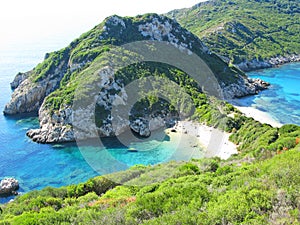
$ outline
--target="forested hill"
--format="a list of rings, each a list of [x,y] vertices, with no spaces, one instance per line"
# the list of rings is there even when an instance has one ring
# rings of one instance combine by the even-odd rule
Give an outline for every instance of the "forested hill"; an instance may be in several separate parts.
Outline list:
[[[231,60],[235,65],[245,60],[250,60],[257,59],[260,61],[280,56],[290,56],[294,54],[300,54],[300,0],[211,0],[211,1],[200,3],[191,8],[176,10],[169,12],[168,16],[174,18],[183,26],[195,34],[212,50],[220,55],[224,56]]]

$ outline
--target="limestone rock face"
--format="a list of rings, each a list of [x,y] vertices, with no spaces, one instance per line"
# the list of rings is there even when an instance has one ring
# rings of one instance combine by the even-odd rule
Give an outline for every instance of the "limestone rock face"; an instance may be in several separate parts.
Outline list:
[[[18,73],[15,77],[13,81],[12,81],[10,85],[11,85],[11,87],[13,90],[17,88],[23,81],[27,79],[30,74],[30,72],[25,72],[27,73]]]
[[[237,81],[239,82],[228,85],[227,86],[223,85],[223,93],[224,99],[228,99],[227,100],[235,98],[243,97],[249,95],[254,95],[263,90],[267,89],[270,84],[261,80],[261,79],[241,78]]]
[[[267,68],[271,68],[272,66],[269,62],[254,60],[250,61],[243,62],[237,65],[241,70],[246,72],[254,70],[262,69]]]
[[[116,118],[116,122],[113,127],[111,121],[112,119],[110,115],[103,119],[103,123],[101,127],[97,127],[95,123],[95,105],[90,105],[84,108],[79,108],[75,110],[72,106],[68,106],[62,107],[58,110],[52,112],[48,109],[44,103],[39,110],[40,129],[29,130],[27,134],[34,142],[45,143],[68,142],[75,141],[75,139],[82,140],[99,137],[97,136],[108,137],[120,134],[129,124],[129,120],[120,119]],[[107,68],[100,72],[99,76],[102,78],[99,87],[99,94],[96,103],[106,110],[111,110],[113,105],[125,104],[127,97],[125,90],[114,79],[113,71]],[[81,132],[74,133],[73,125]],[[115,94],[116,91],[120,91],[120,95]]]
[[[41,103],[45,97],[46,95],[47,86],[43,84],[33,83],[28,79],[24,80],[19,87],[13,92],[11,100],[5,107],[4,112],[4,114],[8,115],[12,115],[16,114],[23,113],[37,112],[39,108]]]
[[[156,118],[151,118],[150,120],[143,118],[139,118],[135,120],[130,123],[130,128],[136,133],[143,137],[148,137],[151,135],[151,131],[153,131],[165,126],[165,120],[161,117],[154,117]]]
[[[39,129],[33,129],[28,131],[27,134],[28,137],[32,138],[33,141],[41,143],[48,143],[69,142],[74,141],[74,135],[73,130],[71,125],[72,123],[71,119],[72,117],[72,109],[69,107],[52,114],[48,110],[44,108],[43,104],[39,111],[40,127]]]
[[[153,18],[151,22],[143,23],[145,24],[140,24],[138,28],[139,32],[145,37],[150,39],[151,40],[163,41],[167,41],[171,44],[177,48],[181,50],[186,49],[188,49],[189,54],[193,53],[189,50],[193,48],[194,42],[194,41],[190,39],[191,33],[188,31],[183,31],[179,29],[173,25],[168,20],[164,20],[163,17],[158,18],[158,17],[154,18]],[[209,49],[202,42],[198,42],[201,44],[201,49],[203,52],[210,53]]]
[[[15,195],[19,194],[16,192],[19,188],[19,183],[16,179],[12,178],[8,178],[1,180],[0,185],[0,196],[3,195],[9,196],[10,195]]]
[[[130,128],[136,133],[143,137],[149,137],[151,134],[151,132],[149,128],[149,122],[146,120],[142,118],[139,118],[135,120],[130,124]]]
[[[12,83],[12,87],[16,87],[12,95],[10,102],[6,105],[3,113],[6,115],[12,115],[24,113],[38,112],[38,111],[44,100],[46,96],[47,96],[58,88],[61,80],[64,75],[66,68],[66,61],[62,60],[59,66],[55,69],[53,73],[48,75],[47,77],[39,81],[34,81],[29,77],[27,77],[30,72],[23,74],[17,74],[17,75]]]

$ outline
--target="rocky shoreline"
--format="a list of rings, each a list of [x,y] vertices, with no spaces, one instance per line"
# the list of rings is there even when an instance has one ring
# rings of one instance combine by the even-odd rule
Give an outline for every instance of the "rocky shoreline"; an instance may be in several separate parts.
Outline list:
[[[175,121],[175,118],[167,113],[160,112],[159,116],[152,114],[130,120],[127,118],[123,118],[119,117],[112,125],[112,118],[108,116],[101,127],[96,127],[93,120],[87,120],[87,118],[91,118],[94,116],[91,112],[94,110],[75,111],[70,107],[65,108],[53,113],[50,112],[42,105],[39,112],[40,128],[30,130],[25,134],[34,141],[40,143],[52,143],[73,142],[77,140],[82,140],[91,139],[99,137],[111,137],[116,136],[127,130],[130,130],[142,137],[149,137],[153,131],[162,127],[169,127],[173,125],[171,121]],[[270,84],[259,79],[241,78],[238,82],[228,86],[224,85],[223,88],[223,95],[224,99],[232,99],[256,94],[261,91],[267,89]],[[109,105],[113,103],[115,98],[110,96],[105,103]],[[76,121],[76,136],[73,127],[74,117]]]
[[[74,112],[71,106],[63,108],[54,112],[50,112],[41,101],[45,96],[45,92],[35,91],[35,88],[29,89],[30,93],[26,91],[24,96],[20,90],[28,84],[28,77],[17,87],[11,101],[4,111],[5,114],[12,103],[15,106],[12,114],[18,111],[17,106],[23,107],[29,99],[37,99],[37,101],[31,100],[37,104],[32,110],[39,110],[40,129],[31,129],[25,134],[37,143],[54,143],[73,142],[77,139],[84,140],[84,139],[95,138],[99,136],[104,137],[111,137],[119,134],[126,130],[130,129],[142,137],[147,137],[151,135],[151,131],[161,127],[166,126],[169,117],[166,115],[158,118],[154,118],[149,115],[146,117],[141,117],[131,121],[128,119],[122,119],[113,127],[109,117],[104,121],[103,125],[99,128],[94,125],[92,125],[92,121],[88,121],[85,119],[90,118],[90,111],[81,113],[79,112]],[[254,95],[263,90],[268,88],[269,84],[259,79],[254,79],[243,77],[241,76],[237,82],[229,85],[221,84],[224,99],[230,99],[242,97],[250,95]],[[75,114],[79,116],[78,120],[82,123],[85,123],[86,130],[80,133],[79,137],[74,135],[73,123],[72,119]],[[121,95],[121,102],[126,102],[126,94],[124,88],[115,82],[113,77],[108,77],[109,83],[108,91],[110,88],[121,90],[122,93],[125,93]],[[108,95],[107,91],[103,91],[100,96],[105,95],[103,99],[107,100],[104,102],[99,102],[100,105],[104,105],[109,109],[117,97],[114,95]],[[22,78],[21,73],[16,76]],[[81,119],[80,114],[85,115]],[[55,78],[57,84],[59,79]],[[22,104],[17,103],[21,100]],[[14,97],[18,95],[18,99]],[[42,86],[40,83],[38,86]],[[23,112],[24,110],[19,111]]]
[[[221,85],[223,93],[223,98],[226,100],[230,100],[235,98],[239,98],[247,96],[252,95],[258,94],[259,92],[267,89],[270,85],[269,83],[264,81],[260,79],[244,78],[240,78],[237,82],[226,86],[227,85]]]
[[[58,123],[56,119],[56,115],[54,113],[54,117],[48,114],[41,118],[41,127],[38,129],[31,129],[25,134],[35,142],[40,143],[59,143],[79,141],[101,137],[113,137],[118,135],[127,130],[130,130],[137,135],[141,137],[149,137],[153,131],[163,127],[168,127],[173,125],[169,116],[163,117],[159,116],[154,118],[152,115],[145,117],[140,117],[133,120],[124,120],[114,125],[108,123],[103,126],[99,127],[94,127],[89,130],[89,126],[85,126],[87,130],[80,131],[78,130],[74,131],[73,126],[69,123]],[[65,116],[61,119],[65,121],[70,120]],[[71,117],[73,112],[72,111],[67,117]]]
[[[294,55],[284,56],[280,56],[271,58],[267,60],[260,61],[256,59],[255,59],[248,61],[243,62],[236,65],[238,68],[245,72],[248,72],[257,70],[270,68],[275,67],[277,67],[284,64],[296,62],[300,62],[300,55],[298,55],[292,54]]]

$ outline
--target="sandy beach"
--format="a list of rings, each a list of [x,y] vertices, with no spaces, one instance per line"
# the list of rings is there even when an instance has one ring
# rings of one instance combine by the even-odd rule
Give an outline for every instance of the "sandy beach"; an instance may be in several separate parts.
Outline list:
[[[204,157],[214,157],[216,156],[222,159],[228,159],[231,155],[239,153],[238,152],[235,144],[229,141],[230,134],[226,133],[214,128],[206,126],[196,122],[190,121],[178,121],[176,125],[172,128],[166,130],[169,135],[173,135],[177,133],[181,133],[181,140],[186,141],[191,136],[196,137],[199,142],[200,147],[204,149]],[[177,131],[176,132],[171,131]]]
[[[251,103],[242,104],[237,100],[233,100],[235,99],[227,101],[231,104],[245,115],[245,116],[250,117],[258,121],[263,124],[268,124],[274,127],[280,127],[284,125],[282,124],[276,120],[269,114],[266,112],[260,110],[251,106]]]
[[[182,142],[189,142],[190,137],[196,137],[199,142],[200,146],[204,149],[203,157],[214,157],[216,156],[222,159],[228,159],[232,155],[238,153],[237,146],[233,143],[229,141],[230,134],[211,127],[206,126],[196,122],[190,121],[178,121],[176,125],[166,131],[170,136],[174,135],[179,132]],[[244,106],[239,106],[233,102],[231,102],[236,108],[242,112],[245,116],[250,117],[262,123],[268,124],[274,127],[280,127],[284,124],[282,124],[271,117],[268,113],[264,112],[252,107]]]
[[[252,107],[243,106],[239,106],[233,105],[242,112],[245,116],[250,117],[262,123],[265,123],[270,125],[274,127],[280,127],[284,124],[282,124],[271,117],[268,113],[264,112]]]

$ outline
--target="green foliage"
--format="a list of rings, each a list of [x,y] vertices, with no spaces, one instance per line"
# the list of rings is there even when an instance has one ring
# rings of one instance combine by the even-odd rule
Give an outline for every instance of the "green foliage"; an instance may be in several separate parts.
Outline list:
[[[192,175],[199,174],[200,172],[199,167],[192,163],[188,163],[186,164],[185,164],[180,167],[179,168],[180,173],[181,171],[181,176],[186,175]]]
[[[49,76],[53,75],[58,67],[62,67],[59,69],[65,70],[64,72],[66,72],[66,64],[67,64],[66,59],[68,59],[70,53],[70,49],[68,47],[59,51],[48,54],[45,60],[41,63],[36,66],[31,74],[31,79],[35,82],[41,81],[42,80]],[[52,77],[52,79],[54,78],[56,77]]]
[[[299,1],[287,0],[262,1],[254,0],[213,0],[206,3],[201,3],[189,9],[175,10],[168,13],[168,16],[173,17],[184,27],[196,34],[211,49],[215,52],[231,60],[231,63],[239,63],[245,59],[250,60],[255,59],[259,60],[266,59],[280,55],[282,56],[300,53],[299,35],[299,30],[300,24],[299,19],[300,9]]]
[[[130,216],[137,218],[137,220],[146,220],[150,219],[154,217],[158,217],[165,213],[169,213],[191,205],[194,207],[199,207],[209,198],[209,194],[207,189],[204,184],[200,185],[196,177],[182,177],[184,178],[172,179],[165,182],[156,189],[146,189],[151,192],[146,192],[142,189],[141,191],[142,195],[137,194],[137,199],[136,203],[129,212]]]
[[[217,197],[216,200],[210,202],[207,206],[207,212],[208,216],[203,213],[207,219],[207,222],[203,224],[225,224],[234,222],[234,224],[249,223],[249,221],[252,225],[254,221],[258,222],[259,220],[263,224],[267,224],[267,220],[265,212],[272,209],[272,192],[268,190],[266,191],[255,189],[247,190],[247,188],[240,188],[237,190],[231,190],[224,194]]]
[[[290,124],[289,124],[282,126],[279,130],[279,134],[282,135],[288,134],[289,135],[291,133],[298,131],[300,131],[300,127],[296,125]]]
[[[206,99],[205,95],[201,93],[197,83],[194,79],[190,78],[186,73],[178,69],[162,63],[154,62],[142,62],[144,63],[133,64],[116,72],[115,79],[120,83],[126,85],[132,82],[132,81],[151,76],[157,77],[157,80],[153,79],[152,78],[151,83],[153,90],[148,93],[146,97],[137,102],[132,109],[131,115],[136,116],[147,115],[151,113],[159,112],[163,110],[168,111],[172,113],[176,109],[186,114],[190,114],[194,104],[204,104]],[[162,86],[162,79],[175,82],[173,83],[171,82]],[[191,97],[188,97],[185,93],[189,94]],[[142,85],[139,89],[143,90]],[[175,83],[178,85],[175,89]]]
[[[300,155],[299,150],[295,149],[262,161],[256,161],[252,163],[236,164],[235,160],[223,162],[218,159],[206,159],[177,163],[173,162],[149,167],[143,166],[136,166],[128,170],[109,175],[112,180],[125,179],[127,184],[136,179],[146,180],[141,175],[154,181],[154,183],[136,186],[128,185],[117,185],[104,177],[96,177],[85,183],[59,188],[47,188],[41,191],[34,191],[19,197],[13,202],[1,206],[4,212],[0,216],[0,224],[111,224],[238,224],[280,224],[283,220],[287,223],[298,224],[299,220],[298,207],[300,203],[300,197],[299,190],[300,186],[299,165]],[[167,172],[172,169],[172,173],[167,176],[162,176],[155,182],[152,177]]]
[[[242,124],[240,128],[234,133],[230,136],[230,140],[235,143],[239,145],[239,150],[244,154],[250,154],[256,157],[264,157],[268,155],[273,155],[279,153],[283,150],[287,150],[295,148],[299,144],[299,140],[298,140],[300,136],[299,127],[295,125],[285,125],[278,129],[265,124],[262,125],[258,122],[248,118]]]

